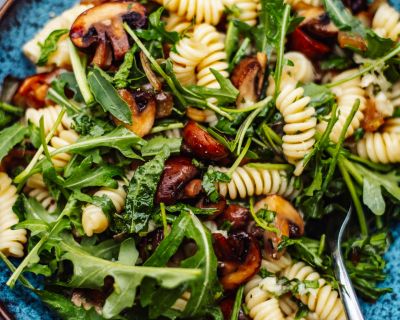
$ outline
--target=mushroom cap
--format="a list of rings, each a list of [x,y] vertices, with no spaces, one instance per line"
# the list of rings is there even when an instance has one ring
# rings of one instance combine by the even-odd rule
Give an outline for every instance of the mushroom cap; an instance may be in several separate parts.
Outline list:
[[[142,28],[146,23],[146,10],[144,6],[139,3],[129,1],[127,2],[109,2],[98,5],[87,10],[78,16],[71,27],[70,34],[70,38],[74,45],[81,49],[87,49],[97,44],[95,56],[101,54],[102,60],[98,57],[96,64],[100,64],[107,62],[107,53],[110,43],[113,50],[115,60],[121,60],[130,47],[127,35],[123,27],[124,21],[133,28]]]
[[[132,125],[124,124],[125,127],[133,132],[139,136],[142,137],[150,133],[154,123],[156,114],[156,101],[154,96],[152,93],[140,89],[133,91],[125,89],[118,90],[118,92],[121,97],[128,105],[132,113]],[[122,124],[120,121],[114,118],[114,122],[117,124]]]

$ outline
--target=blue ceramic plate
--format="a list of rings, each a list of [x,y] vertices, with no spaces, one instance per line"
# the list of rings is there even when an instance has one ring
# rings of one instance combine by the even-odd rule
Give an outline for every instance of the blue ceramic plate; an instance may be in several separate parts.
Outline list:
[[[45,23],[48,19],[60,13],[74,4],[76,0],[18,0],[7,12],[0,23],[0,83],[6,75],[21,77],[34,73],[34,66],[22,55],[21,46],[34,35]],[[362,305],[366,320],[389,320],[400,319],[400,297],[396,294],[400,292],[400,226],[398,225],[393,231],[394,242],[386,256],[388,262],[387,266],[388,278],[381,286],[389,286],[393,288],[393,293],[387,294],[382,297],[374,304],[362,303]],[[17,320],[48,320],[57,318],[33,293],[17,285],[13,291],[9,290],[5,283],[10,274],[6,267],[0,262],[0,299]],[[396,0],[395,4],[400,9],[400,1]],[[0,5],[4,1],[0,0]]]

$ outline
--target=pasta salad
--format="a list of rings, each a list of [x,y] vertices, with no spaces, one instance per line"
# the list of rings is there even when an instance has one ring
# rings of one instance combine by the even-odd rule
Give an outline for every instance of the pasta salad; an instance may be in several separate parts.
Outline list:
[[[384,255],[390,244],[390,229],[399,215],[400,109],[400,14],[386,1],[312,0],[183,0],[125,1],[85,0],[49,21],[21,50],[37,68],[37,73],[24,79],[5,78],[0,105],[0,256],[12,273],[7,284],[12,289],[17,282],[32,290],[63,319],[247,319],[262,320],[299,319],[344,320],[346,315],[332,267],[332,257],[326,241],[340,215],[353,208],[351,225],[342,248],[346,267],[359,296],[372,302],[391,290],[378,285],[386,277]],[[45,280],[38,289],[24,275],[31,272]]]

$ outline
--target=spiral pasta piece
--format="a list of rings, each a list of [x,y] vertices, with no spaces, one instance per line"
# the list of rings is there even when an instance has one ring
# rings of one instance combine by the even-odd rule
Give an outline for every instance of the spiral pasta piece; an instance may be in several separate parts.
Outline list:
[[[276,101],[277,108],[281,113],[285,121],[284,130],[285,134],[282,138],[283,142],[282,146],[283,152],[289,163],[295,164],[297,166],[293,174],[297,176],[301,174],[304,168],[303,161],[304,157],[312,150],[315,142],[316,123],[315,110],[313,107],[308,107],[308,104],[311,98],[303,96],[304,89],[300,87],[296,89],[292,82],[284,86]]]
[[[57,119],[62,109],[61,107],[56,105],[57,106],[51,106],[44,108],[40,109],[28,108],[25,114],[25,121],[33,124],[37,127],[40,127],[40,120],[43,116],[44,122],[44,132],[45,134],[49,133],[52,128],[56,122]],[[71,129],[72,120],[65,114],[62,119],[60,124],[54,133],[57,134],[64,129]]]
[[[273,170],[254,168],[247,166],[242,167],[239,167],[233,172],[231,181],[228,183],[222,182],[218,182],[216,186],[220,194],[233,200],[239,197],[244,198],[256,195],[263,195],[276,194],[288,197],[293,196],[298,192],[294,187],[294,179],[288,177],[286,171],[282,170]],[[215,168],[216,171],[227,172],[228,168]]]
[[[0,171],[0,251],[8,256],[21,257],[24,255],[24,248],[23,244],[27,241],[25,229],[20,229],[14,230],[11,228],[19,222],[18,216],[14,213],[12,208],[17,199],[17,191],[16,186],[12,185],[12,181],[6,173]]]
[[[180,34],[184,33],[185,31],[189,31],[193,25],[190,21],[186,20],[185,18],[174,13],[170,13],[170,15],[165,19],[166,23],[165,28],[167,31],[172,32],[174,31]]]
[[[155,0],[160,4],[164,6],[167,10],[180,16],[185,17],[185,19],[189,21],[193,20],[197,25],[204,22],[213,25],[217,25],[219,22],[222,16],[224,8],[223,4],[221,0]]]
[[[95,233],[102,233],[107,229],[109,225],[109,221],[106,215],[103,211],[101,207],[96,206],[91,203],[83,208],[82,215],[82,224],[84,231],[87,236],[91,236]],[[98,197],[107,196],[112,202],[115,208],[115,213],[120,213],[124,209],[126,197],[125,184],[123,181],[118,181],[118,186],[116,189],[103,187],[93,194]],[[132,176],[134,171],[129,171],[126,176],[129,180]]]
[[[362,158],[370,160],[377,163],[396,163],[400,162],[400,133],[392,132],[393,133],[387,132],[376,132],[372,133],[368,131],[361,140],[357,144],[357,152]]]
[[[224,35],[216,30],[213,26],[206,24],[203,24],[195,26],[193,34],[193,40],[197,43],[203,44],[207,49],[207,51],[202,59],[196,68],[196,73],[197,85],[214,88],[219,87],[219,84],[210,69],[214,69],[227,79],[229,77],[227,60],[224,41]]]
[[[261,289],[259,286],[263,278],[256,276],[251,279],[245,286],[244,293],[245,291],[245,299],[246,307],[248,308],[250,317],[255,320],[283,320],[284,316],[280,308],[278,299],[274,297],[269,293]]]
[[[235,6],[238,10],[238,15],[234,17],[241,21],[246,23],[251,26],[255,26],[257,22],[257,19],[259,14],[260,4],[258,0],[225,0],[224,3],[225,6],[230,7]]]
[[[333,88],[332,92],[336,95],[338,107],[337,108],[338,118],[330,134],[330,138],[333,142],[337,143],[344,125],[357,99],[360,100],[360,104],[346,132],[345,136],[346,138],[352,136],[355,130],[359,128],[364,117],[363,111],[366,107],[365,91],[361,86],[361,79],[358,77]],[[335,82],[347,78],[357,72],[356,68],[342,72],[332,80]],[[319,132],[324,132],[327,127],[327,121],[322,121],[317,127]]]
[[[172,129],[165,131],[164,134],[167,138],[181,138],[182,136],[182,131],[179,129]]]
[[[312,63],[304,54],[295,51],[291,51],[284,54],[284,59],[291,61],[293,65],[286,64],[283,68],[283,72],[282,70],[283,75],[288,76],[292,78],[297,82],[308,83],[314,81],[315,77],[315,71]]]
[[[383,128],[383,132],[400,134],[400,118],[396,117],[392,118],[390,118],[386,119]]]
[[[26,185],[28,189],[28,193],[29,197],[35,198],[47,211],[51,213],[56,211],[57,206],[56,202],[50,194],[44,182],[42,174],[33,174],[27,181]]]
[[[52,152],[60,148],[68,146],[75,143],[78,140],[79,136],[75,131],[71,129],[72,130],[64,130],[60,132],[58,136],[54,136],[50,141],[49,152]],[[52,161],[55,167],[64,168],[68,163],[71,159],[71,155],[67,153],[60,153],[52,156]]]
[[[299,293],[299,297],[302,302],[307,305],[309,309],[317,314],[321,320],[345,320],[346,318],[343,306],[337,291],[332,288],[325,280],[321,278],[319,274],[311,267],[302,262],[297,262],[284,270],[282,274],[284,276],[290,280],[296,279],[302,281],[318,281],[319,285],[318,289],[311,289],[311,288]]]
[[[265,268],[268,272],[274,273],[278,273],[280,272],[292,264],[292,260],[289,254],[286,253],[278,259],[274,260],[270,259],[263,259],[262,261],[261,268]]]
[[[393,41],[397,41],[399,39],[400,29],[400,16],[399,12],[387,3],[382,3],[379,7],[374,16],[372,22],[372,28],[379,36],[392,39]]]
[[[173,70],[176,77],[183,86],[191,85],[196,83],[196,68],[197,66],[207,53],[207,48],[201,43],[196,42],[191,38],[182,38],[176,45],[176,52],[171,51],[170,56],[173,66]]]

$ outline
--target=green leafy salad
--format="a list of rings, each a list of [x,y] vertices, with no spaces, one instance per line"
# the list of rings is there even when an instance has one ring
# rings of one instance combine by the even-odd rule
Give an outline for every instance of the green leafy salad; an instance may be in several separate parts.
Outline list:
[[[51,20],[22,50],[37,67],[38,73],[21,80],[5,78],[0,103],[0,257],[10,270],[7,286],[13,289],[17,282],[32,290],[63,319],[211,319],[220,320],[347,319],[338,290],[328,241],[350,208],[353,212],[342,248],[346,267],[359,296],[371,302],[392,290],[378,285],[386,278],[384,255],[390,244],[390,227],[395,225],[400,210],[400,59],[400,14],[385,1],[311,0],[245,0],[103,1],[84,1]],[[30,283],[31,276],[41,279]]]

